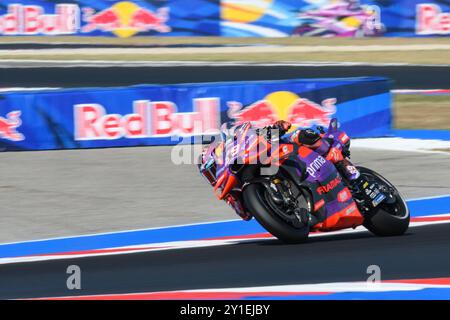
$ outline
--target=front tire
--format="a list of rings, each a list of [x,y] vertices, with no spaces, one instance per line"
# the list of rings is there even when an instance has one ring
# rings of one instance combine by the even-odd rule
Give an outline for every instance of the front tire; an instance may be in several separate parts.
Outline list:
[[[277,238],[286,243],[299,243],[304,242],[307,240],[309,233],[309,228],[308,224],[304,225],[301,227],[295,227],[284,220],[275,213],[265,199],[265,187],[259,183],[251,183],[243,191],[243,197],[245,205],[249,211],[264,228]]]
[[[410,221],[410,213],[406,203],[397,189],[385,178],[376,172],[370,169],[362,167],[357,167],[361,174],[365,176],[368,180],[376,181],[386,186],[393,191],[393,193],[397,201],[394,204],[390,205],[382,203],[374,209],[374,211],[367,216],[363,225],[372,233],[378,236],[396,236],[404,234],[408,229]]]

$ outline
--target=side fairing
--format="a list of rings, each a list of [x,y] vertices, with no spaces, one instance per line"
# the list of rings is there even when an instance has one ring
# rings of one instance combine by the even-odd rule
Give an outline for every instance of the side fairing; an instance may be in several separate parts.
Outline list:
[[[320,222],[316,229],[327,230],[339,229],[352,226],[360,223],[361,216],[354,202],[350,192],[343,182],[341,176],[332,163],[310,149],[300,146],[298,154],[299,160],[305,164],[306,178],[303,183],[311,192],[313,198],[315,215]]]

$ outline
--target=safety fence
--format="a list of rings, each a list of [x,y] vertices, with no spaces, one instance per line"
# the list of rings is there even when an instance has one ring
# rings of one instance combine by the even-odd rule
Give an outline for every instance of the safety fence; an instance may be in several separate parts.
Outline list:
[[[391,107],[390,80],[376,77],[328,79],[301,79],[273,81],[185,84],[163,86],[155,85],[109,88],[93,88],[8,92],[2,94],[0,101],[0,147],[4,150],[31,150],[156,145],[171,145],[183,142],[203,142],[195,138],[217,134],[225,121],[230,124],[250,121],[256,126],[267,125],[279,119],[289,120],[296,127],[327,126],[331,118],[336,117],[351,137],[368,137],[389,135],[391,125]]]

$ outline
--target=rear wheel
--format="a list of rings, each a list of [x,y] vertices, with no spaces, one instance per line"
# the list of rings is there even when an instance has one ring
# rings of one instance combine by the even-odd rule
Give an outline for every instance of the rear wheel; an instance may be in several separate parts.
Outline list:
[[[375,182],[392,194],[396,201],[390,204],[385,202],[380,203],[374,210],[374,211],[368,214],[363,225],[374,234],[378,236],[392,236],[401,235],[405,233],[409,226],[410,218],[410,213],[406,203],[401,195],[394,185],[378,173],[370,169],[362,167],[357,167],[361,174],[370,182]]]
[[[310,203],[307,196],[303,191],[299,194],[296,200],[298,205],[298,209],[295,213],[276,203],[272,197],[267,187],[260,183],[252,183],[243,190],[243,197],[245,205],[249,211],[263,227],[273,235],[282,241],[288,243],[300,243],[307,240],[309,233],[309,226],[307,222],[308,218],[308,210],[310,210]]]

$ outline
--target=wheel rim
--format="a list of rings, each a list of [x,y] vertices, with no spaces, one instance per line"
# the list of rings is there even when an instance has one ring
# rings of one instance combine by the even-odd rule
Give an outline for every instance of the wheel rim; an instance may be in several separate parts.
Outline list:
[[[268,205],[272,212],[276,214],[280,218],[287,223],[293,227],[297,229],[302,229],[307,225],[301,221],[301,217],[296,215],[294,211],[280,205],[275,202],[270,194],[266,188],[263,193],[264,202]],[[298,208],[303,208],[299,204],[298,197],[296,201]],[[300,197],[304,197],[302,194]],[[305,201],[307,203],[306,198]]]
[[[395,203],[390,204],[383,201],[376,209],[381,209],[389,214],[394,217],[401,219],[406,218],[409,214],[406,204],[403,199],[399,191],[387,180],[380,175],[366,172],[360,172],[369,182],[375,182],[380,185],[386,188],[391,193],[392,193],[396,200]]]

